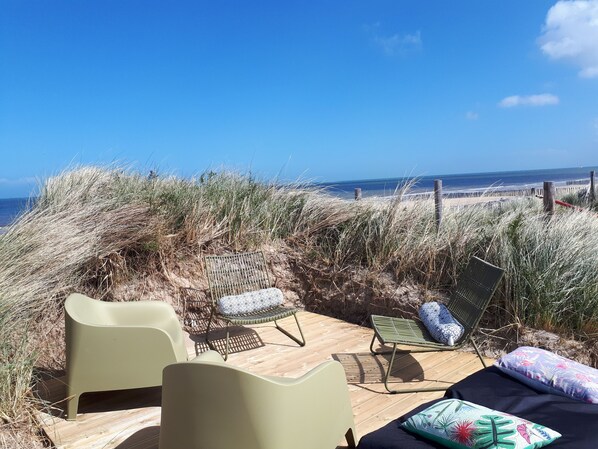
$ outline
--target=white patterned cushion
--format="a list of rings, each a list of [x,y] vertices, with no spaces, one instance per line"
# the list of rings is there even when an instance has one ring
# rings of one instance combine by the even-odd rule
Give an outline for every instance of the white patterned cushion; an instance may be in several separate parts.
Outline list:
[[[434,339],[439,342],[447,345],[452,346],[460,339],[464,332],[464,328],[451,314],[444,304],[433,302],[428,302],[419,307],[419,316],[424,325]]]
[[[243,315],[268,309],[282,304],[284,299],[282,291],[277,288],[268,288],[255,291],[248,292],[237,295],[224,296],[217,301],[219,312],[224,315]]]

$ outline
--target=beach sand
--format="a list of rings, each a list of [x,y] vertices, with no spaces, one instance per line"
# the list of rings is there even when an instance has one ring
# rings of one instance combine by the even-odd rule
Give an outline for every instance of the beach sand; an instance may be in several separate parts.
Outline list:
[[[476,204],[484,203],[501,202],[505,202],[518,199],[527,198],[523,196],[479,196],[475,197],[471,197],[451,198],[443,198],[443,205],[449,207],[458,207],[471,205]]]
[[[444,197],[442,201],[443,209],[461,208],[475,205],[490,204],[503,204],[508,202],[533,197],[527,196],[512,196],[490,195],[485,195],[481,196],[457,197]],[[414,205],[423,202],[430,202],[432,205],[434,201],[431,196],[427,198],[408,198],[403,200],[402,204],[407,205]],[[393,197],[370,197],[360,200],[365,202],[382,203],[388,201]],[[537,201],[541,201],[541,199],[537,199]]]

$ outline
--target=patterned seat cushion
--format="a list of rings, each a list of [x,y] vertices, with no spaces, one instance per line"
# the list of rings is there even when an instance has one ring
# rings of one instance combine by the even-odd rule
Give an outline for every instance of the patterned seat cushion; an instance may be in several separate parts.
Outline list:
[[[401,426],[407,430],[432,440],[446,447],[458,449],[462,448],[507,449],[536,449],[547,445],[556,439],[561,437],[561,434],[549,428],[512,415],[466,401],[455,399],[448,399],[437,402],[406,420]]]
[[[542,349],[523,346],[504,356],[494,364],[497,368],[536,390],[566,396],[589,403],[598,404],[598,370]]]
[[[464,328],[451,314],[444,304],[433,302],[429,302],[422,305],[419,310],[419,317],[428,331],[435,340],[446,345],[452,346],[460,339],[464,332]]]
[[[218,311],[223,315],[244,315],[269,309],[281,305],[284,300],[282,291],[277,288],[268,288],[255,291],[246,292],[238,295],[225,296],[217,300]]]

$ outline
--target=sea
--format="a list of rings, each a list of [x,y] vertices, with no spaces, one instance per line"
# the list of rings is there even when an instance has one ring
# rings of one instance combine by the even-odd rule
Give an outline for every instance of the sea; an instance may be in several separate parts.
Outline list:
[[[8,225],[20,214],[25,211],[30,203],[30,200],[27,198],[12,198],[4,199],[0,198],[0,228],[4,227]]]
[[[541,187],[544,181],[553,181],[556,185],[579,184],[589,184],[590,171],[598,171],[598,167],[576,167],[572,168],[533,170],[455,174],[413,177],[404,177],[377,179],[367,179],[317,183],[313,185],[323,189],[331,195],[347,199],[354,198],[355,188],[361,188],[362,197],[380,197],[392,195],[403,186],[410,184],[409,194],[419,194],[433,191],[434,180],[442,179],[443,193],[471,193],[490,189],[503,190],[514,190],[527,189],[533,187]],[[27,198],[0,199],[0,228],[7,226],[21,213],[25,211],[32,201]]]
[[[408,194],[417,195],[433,191],[434,181],[438,179],[442,180],[442,188],[444,193],[461,193],[466,194],[490,190],[503,191],[528,189],[534,187],[542,187],[544,181],[552,181],[557,186],[572,184],[589,185],[590,179],[590,171],[598,171],[598,167],[577,167],[573,168],[533,170],[472,173],[424,176],[342,181],[317,183],[316,186],[325,189],[330,195],[348,199],[354,198],[356,188],[361,188],[362,197],[379,197],[390,196],[403,187],[409,185]]]

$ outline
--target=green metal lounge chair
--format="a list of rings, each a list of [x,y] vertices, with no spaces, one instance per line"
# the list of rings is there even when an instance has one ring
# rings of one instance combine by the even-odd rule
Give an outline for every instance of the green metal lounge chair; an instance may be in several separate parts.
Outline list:
[[[163,377],[161,418],[159,449],[334,449],[344,436],[350,448],[355,448],[356,437],[352,410],[344,372],[340,363],[332,361],[325,362],[299,378],[295,379],[255,375],[226,363],[216,351],[207,351],[190,361],[165,367]]]
[[[450,351],[459,349],[470,341],[484,367],[487,367],[472,336],[496,289],[504,273],[502,269],[492,265],[476,257],[472,257],[468,265],[458,280],[456,288],[448,302],[447,307],[455,319],[459,321],[464,327],[464,334],[454,346],[447,346],[434,340],[420,321],[375,315],[371,315],[371,321],[374,332],[370,347],[370,352],[374,355],[392,353],[384,380],[385,388],[390,393],[405,393],[427,391],[444,391],[445,387],[437,387],[391,390],[388,385],[389,376],[397,353],[411,353],[441,351]],[[392,345],[392,351],[375,351],[373,346],[377,338],[382,345]],[[404,345],[418,347],[422,349],[397,349],[397,345]]]
[[[174,309],[169,305],[160,301],[148,301],[112,303],[96,300],[77,293],[70,295],[65,302],[67,390],[67,420],[76,420],[79,398],[82,393],[160,386],[162,381],[162,371],[167,365],[180,361],[187,361],[187,354],[183,333]]]
[[[219,300],[225,297],[229,297],[250,292],[259,292],[272,286],[268,274],[265,258],[262,252],[245,253],[217,256],[205,256],[205,262],[211,298],[211,311],[205,337],[206,342],[211,349],[215,349],[209,340],[209,333],[213,319],[218,318],[226,323],[226,342],[224,360],[228,358],[229,348],[229,325],[254,325],[273,321],[277,329],[301,346],[305,346],[305,339],[296,315],[298,309],[279,305],[257,308],[251,312],[241,313],[224,313],[219,306]],[[278,325],[277,321],[291,315],[294,317],[300,334],[300,340]]]

